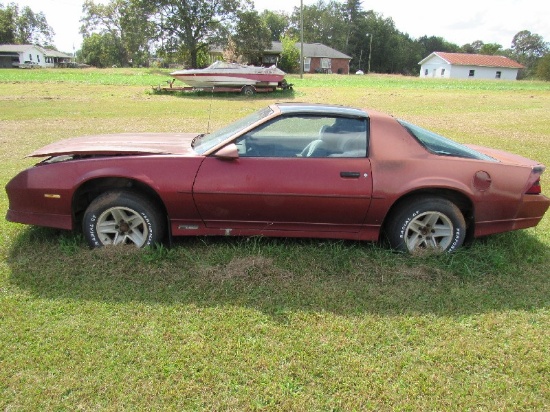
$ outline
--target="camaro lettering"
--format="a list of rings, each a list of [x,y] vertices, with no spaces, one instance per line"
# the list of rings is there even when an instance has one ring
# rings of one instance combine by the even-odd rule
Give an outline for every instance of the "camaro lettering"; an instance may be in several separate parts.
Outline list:
[[[412,215],[411,217],[407,218],[401,228],[399,237],[401,238],[399,239],[404,239],[406,235],[406,233],[405,235],[408,226],[413,219],[415,217],[421,212],[419,211],[415,211]]]

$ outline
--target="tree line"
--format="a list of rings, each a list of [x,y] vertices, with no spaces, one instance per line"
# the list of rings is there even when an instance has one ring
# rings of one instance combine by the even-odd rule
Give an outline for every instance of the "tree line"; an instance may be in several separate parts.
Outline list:
[[[207,65],[209,52],[212,47],[221,48],[226,59],[243,61],[252,64],[260,64],[263,51],[270,48],[272,41],[283,41],[283,52],[279,65],[287,72],[298,71],[299,63],[294,45],[300,38],[301,9],[296,6],[292,12],[268,11],[258,12],[249,0],[111,0],[106,4],[85,0],[83,5],[80,31],[83,36],[82,46],[76,55],[79,61],[99,67],[122,66],[148,66],[153,58],[166,63],[182,63],[189,67],[203,67]],[[351,56],[350,70],[416,75],[419,69],[418,62],[434,51],[473,53],[507,56],[524,65],[523,77],[537,77],[550,80],[550,45],[539,35],[523,29],[512,38],[510,48],[480,40],[460,46],[437,36],[425,36],[415,39],[397,29],[393,20],[372,10],[363,10],[362,0],[318,0],[316,4],[303,6],[304,42],[324,44]],[[31,43],[49,47],[54,33],[42,13],[35,13],[28,7],[20,8],[13,2],[6,6],[0,5],[0,43]]]

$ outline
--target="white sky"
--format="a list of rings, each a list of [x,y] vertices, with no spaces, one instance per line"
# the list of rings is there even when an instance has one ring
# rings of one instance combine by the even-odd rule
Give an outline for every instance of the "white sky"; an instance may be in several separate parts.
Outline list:
[[[538,0],[465,0],[450,2],[427,1],[423,4],[412,0],[363,0],[363,10],[373,10],[387,18],[392,17],[398,30],[415,38],[425,35],[442,37],[447,41],[461,45],[481,39],[484,43],[499,43],[505,48],[510,47],[513,36],[521,30],[528,30],[543,37],[545,41],[550,42],[550,2]],[[79,31],[83,0],[0,0],[3,5],[13,2],[23,6],[29,6],[35,12],[43,11],[48,22],[55,32],[54,44],[60,51],[73,52],[73,47],[79,50],[82,40]],[[300,0],[254,0],[257,10],[261,11],[265,9],[291,11],[300,5]],[[317,0],[303,0],[304,5],[316,4]],[[109,0],[95,0],[105,3]]]

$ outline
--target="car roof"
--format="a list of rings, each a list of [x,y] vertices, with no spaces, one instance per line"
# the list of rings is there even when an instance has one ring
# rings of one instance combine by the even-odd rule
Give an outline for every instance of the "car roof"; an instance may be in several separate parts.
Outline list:
[[[367,118],[368,114],[363,110],[346,106],[322,104],[302,103],[276,103],[276,105],[282,114],[294,114],[298,113],[303,114],[309,114],[320,115],[324,114],[354,117],[360,117]]]

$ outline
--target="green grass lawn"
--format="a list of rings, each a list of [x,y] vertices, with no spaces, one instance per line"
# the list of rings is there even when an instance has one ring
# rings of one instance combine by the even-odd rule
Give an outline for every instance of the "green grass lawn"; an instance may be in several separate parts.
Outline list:
[[[489,237],[448,256],[414,257],[395,254],[376,244],[317,240],[213,238],[178,239],[172,249],[88,249],[79,234],[0,222],[0,410],[13,411],[46,410],[142,410],[407,411],[550,411],[550,215],[536,228]],[[34,161],[23,156],[49,142],[77,135],[137,131],[206,132],[275,101],[321,102],[375,108],[465,142],[492,146],[534,158],[550,166],[550,82],[457,81],[377,75],[359,76],[288,76],[295,90],[246,98],[230,94],[158,94],[151,88],[170,80],[169,71],[140,69],[34,70],[0,70],[0,186]],[[542,178],[543,193],[550,194],[550,170]],[[0,212],[5,215],[7,200],[4,190],[0,195]]]

